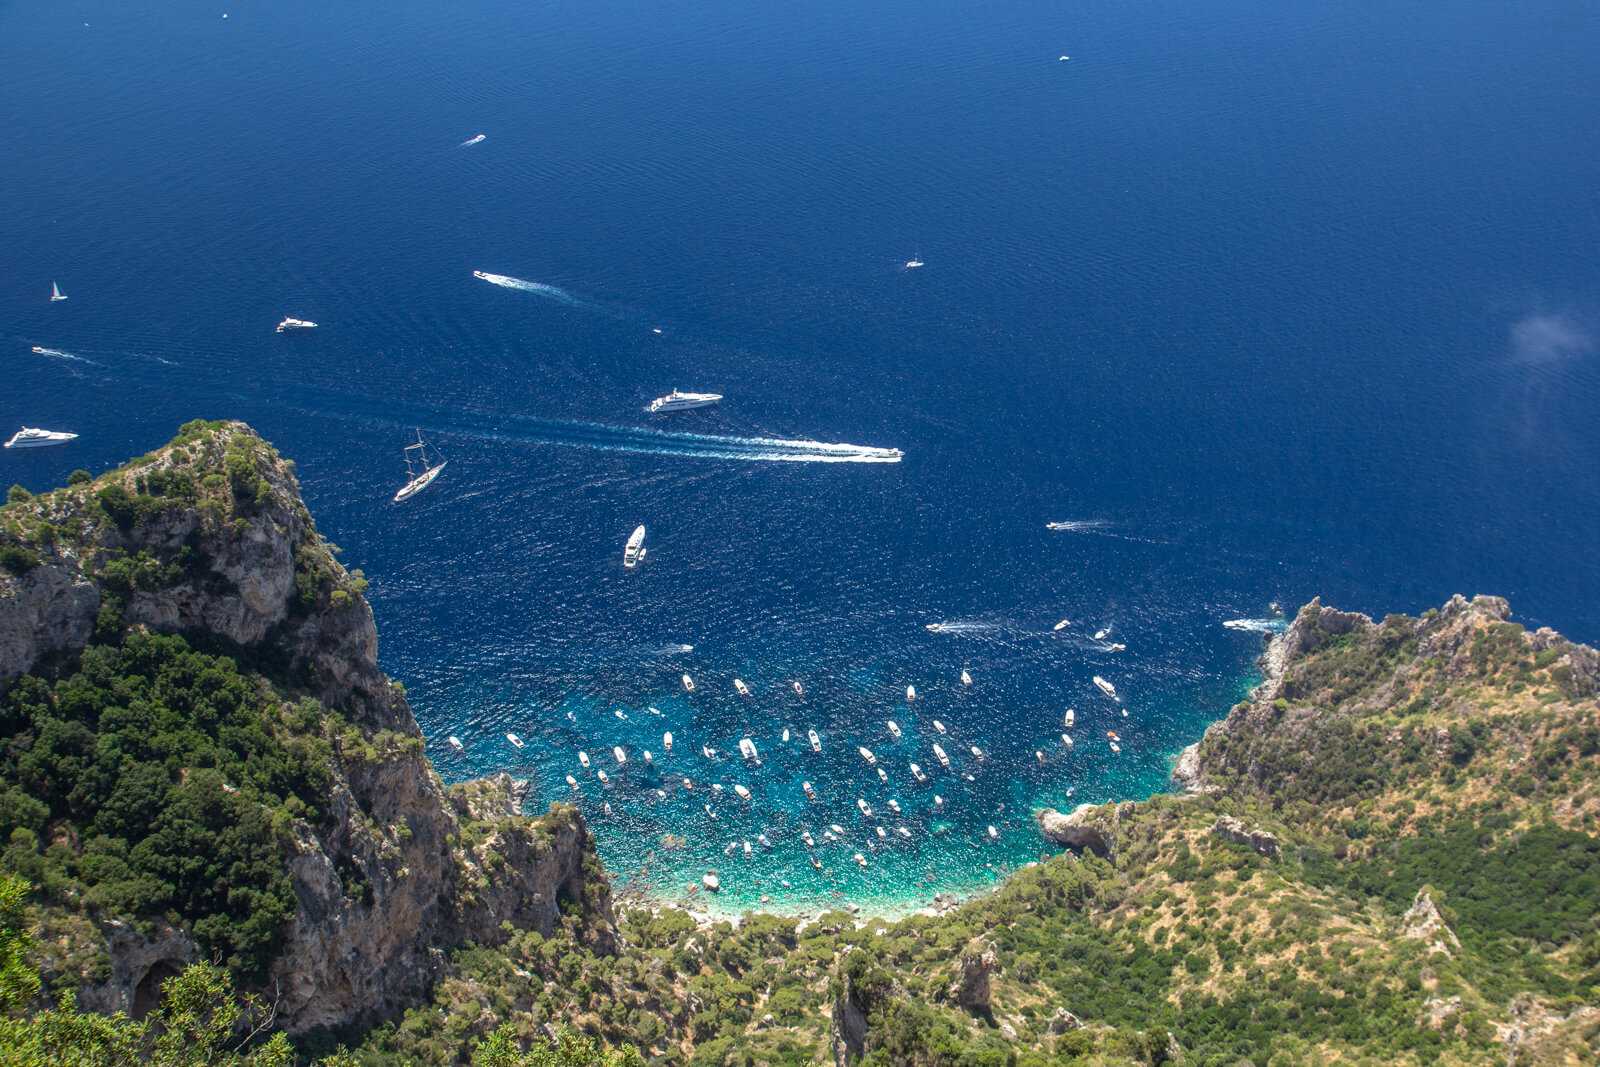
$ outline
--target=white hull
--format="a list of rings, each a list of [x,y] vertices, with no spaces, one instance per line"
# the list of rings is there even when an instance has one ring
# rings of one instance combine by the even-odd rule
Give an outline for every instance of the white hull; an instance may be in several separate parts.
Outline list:
[[[430,486],[447,464],[447,461],[427,470],[398,491],[393,499],[397,503],[406,500]]]
[[[719,394],[705,394],[681,393],[675,390],[670,395],[653,400],[648,409],[651,413],[670,412],[700,408],[717,404],[723,397]]]
[[[633,569],[644,557],[647,551],[643,546],[647,528],[641,524],[633,532],[626,543],[623,562],[625,567]]]
[[[4,444],[4,448],[31,448],[48,447],[65,444],[79,436],[75,433],[48,431],[25,427]]]
[[[1117,699],[1117,692],[1114,685],[1100,676],[1096,675],[1093,679],[1094,684],[1107,696],[1113,699]]]
[[[298,330],[307,330],[317,328],[317,323],[306,320],[300,320],[292,318],[287,318],[278,324],[275,332],[282,333]]]

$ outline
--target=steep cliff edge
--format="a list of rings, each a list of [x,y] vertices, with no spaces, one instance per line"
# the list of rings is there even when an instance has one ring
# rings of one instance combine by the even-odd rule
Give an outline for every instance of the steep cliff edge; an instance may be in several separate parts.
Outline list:
[[[417,1001],[441,972],[446,953],[466,941],[502,940],[503,924],[549,934],[562,923],[563,902],[583,917],[582,935],[604,950],[612,941],[609,893],[580,812],[557,804],[536,818],[524,814],[509,779],[445,787],[424,756],[420,732],[402,691],[377,668],[377,637],[361,574],[341,566],[301,501],[291,464],[240,423],[191,423],[167,446],[104,475],[37,497],[15,492],[0,517],[0,686],[5,689],[9,803],[0,819],[13,834],[9,864],[45,884],[46,925],[70,942],[93,930],[93,946],[69,945],[57,954],[58,984],[80,986],[80,1004],[102,1010],[141,1010],[162,978],[197,957],[228,951],[242,977],[276,999],[279,1024],[292,1033],[374,1019]],[[181,833],[158,826],[175,805],[193,806],[195,838],[229,842],[249,822],[239,853],[285,872],[292,896],[263,890],[253,903],[185,886]],[[101,811],[120,802],[112,784],[101,790],[97,809],[80,801],[97,777],[145,775],[156,802],[151,828],[108,819]],[[249,911],[282,899],[286,915],[240,949]],[[160,752],[138,750],[153,729],[170,740]],[[190,803],[209,778],[216,771],[213,794]],[[141,880],[158,882],[158,892],[127,890]],[[133,731],[124,722],[141,715],[152,724]],[[146,636],[182,634],[179,644]],[[287,765],[276,777],[259,768]]]

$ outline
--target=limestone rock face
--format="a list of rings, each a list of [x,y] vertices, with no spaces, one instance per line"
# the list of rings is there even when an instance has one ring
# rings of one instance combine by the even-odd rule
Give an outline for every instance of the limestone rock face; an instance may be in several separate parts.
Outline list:
[[[106,920],[101,927],[112,968],[111,978],[99,985],[87,987],[79,994],[79,1006],[86,1010],[107,1013],[122,1011],[134,1017],[141,1017],[158,1002],[160,982],[201,957],[199,948],[184,931],[163,920],[154,921],[146,933],[117,920]]]
[[[959,974],[956,982],[949,991],[950,999],[963,1009],[974,1014],[984,1014],[990,1010],[991,988],[991,975],[996,968],[998,961],[992,946],[981,937],[968,944],[958,960]]]
[[[1082,1028],[1084,1024],[1075,1014],[1063,1007],[1058,1007],[1052,1015],[1049,1025],[1049,1032],[1054,1035],[1058,1035]]]
[[[77,569],[70,556],[48,557],[42,563],[19,576],[0,569],[0,680],[26,671],[48,653],[76,651],[88,644],[100,604],[99,586]]]
[[[1429,953],[1440,952],[1452,957],[1461,950],[1461,946],[1457,937],[1441,916],[1426,887],[1418,891],[1411,906],[1401,921],[1401,936],[1426,942]]]
[[[864,1055],[867,1032],[866,1007],[848,975],[845,975],[843,992],[834,1003],[832,1014],[831,1050],[836,1067],[849,1067],[850,1063]]]
[[[1052,808],[1041,809],[1035,813],[1035,821],[1044,837],[1063,847],[1079,851],[1087,849],[1103,857],[1110,856],[1113,850],[1112,841],[1108,836],[1110,828],[1100,814],[1101,809],[1091,804],[1081,804],[1071,814],[1064,814]]]
[[[1276,858],[1280,852],[1279,842],[1274,834],[1260,829],[1250,829],[1234,816],[1224,815],[1219,817],[1211,829],[1212,833],[1225,840],[1251,848],[1264,856]]]

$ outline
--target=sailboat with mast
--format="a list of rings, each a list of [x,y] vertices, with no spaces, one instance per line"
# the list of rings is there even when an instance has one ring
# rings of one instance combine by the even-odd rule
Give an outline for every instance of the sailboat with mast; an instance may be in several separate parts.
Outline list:
[[[51,302],[63,301],[69,298],[61,292],[57,283],[53,281]]]
[[[433,459],[429,459],[429,447],[425,444],[419,428],[417,432],[417,443],[406,447],[404,453],[409,479],[406,485],[397,492],[393,499],[397,503],[410,498],[429,486],[446,466],[446,462],[435,448],[432,453]]]

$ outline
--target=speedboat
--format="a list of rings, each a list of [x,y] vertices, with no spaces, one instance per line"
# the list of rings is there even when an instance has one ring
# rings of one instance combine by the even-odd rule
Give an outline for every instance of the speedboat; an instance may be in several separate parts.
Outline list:
[[[871,817],[872,813],[872,810],[863,799],[858,798],[857,805],[862,814],[867,817]]]
[[[667,753],[671,752],[673,745],[673,735],[670,731],[663,734],[663,745],[664,749]]]
[[[735,793],[742,799],[749,801],[751,794],[747,787],[741,784],[735,784],[734,789]]]
[[[910,831],[904,826],[900,826],[896,828],[896,832],[903,837],[909,839],[912,835]]]
[[[971,676],[967,670],[963,670],[961,673],[961,680],[964,685],[969,686],[973,684]]]
[[[988,836],[992,840],[997,840],[999,836],[997,829],[993,825],[989,825],[987,829]]]
[[[973,756],[981,760],[983,758],[983,754],[979,747],[975,745],[970,746],[970,750]]]
[[[620,766],[627,762],[627,757],[621,746],[613,746],[613,752],[616,762]]]
[[[662,790],[658,789],[655,791],[658,799],[666,799],[666,793]]]
[[[1094,637],[1095,640],[1103,640],[1110,634],[1110,629],[1109,627],[1103,628],[1095,632]]]
[[[1053,631],[1060,631],[1072,625],[1069,619],[1063,619],[1053,627]]]
[[[881,782],[887,782],[887,775],[885,771],[882,767],[877,767],[877,773]]]
[[[875,828],[877,836],[881,839],[886,839],[887,834],[884,828],[880,826]]]
[[[901,813],[901,808],[896,799],[891,799],[887,802],[890,808],[897,813]]]
[[[907,269],[912,269],[921,267],[925,265],[924,261],[921,261],[920,258],[914,258],[911,260],[906,262],[905,267]]]
[[[564,777],[569,786],[574,789],[578,788],[579,783],[574,777],[569,774]]]
[[[682,676],[682,683],[686,691],[693,692],[695,687],[692,679],[689,674],[685,673]]]
[[[597,771],[597,777],[602,784],[605,784],[609,782],[609,778],[606,772],[602,769]]]
[[[783,731],[781,738],[782,742],[786,744],[790,741],[791,734],[789,728],[786,727]]]
[[[276,332],[283,333],[295,330],[316,329],[317,323],[306,320],[287,317],[276,326]]]
[[[581,766],[587,770],[590,766],[590,759],[585,751],[579,749],[577,756]]]
[[[653,763],[653,756],[649,749],[642,752],[643,758],[646,763]]]
[[[906,691],[906,698],[908,702],[914,701],[916,698],[916,693],[914,685],[908,685]]]
[[[1121,643],[1112,643],[1106,649],[1106,651],[1115,652],[1119,652],[1126,649],[1126,645]]]
[[[634,568],[645,556],[647,551],[644,547],[646,532],[646,526],[641,524],[632,532],[625,545],[623,562],[626,568]]]
[[[523,749],[524,743],[514,732],[507,732],[505,735],[506,739],[517,749]]]
[[[1066,727],[1070,728],[1075,725],[1075,710],[1069,708],[1064,715],[1064,723]]]
[[[792,681],[792,686],[797,696],[804,697],[804,690],[802,685],[798,680]]]
[[[752,740],[748,738],[745,738],[740,741],[739,745],[741,753],[747,759],[759,761],[757,750]]]
[[[463,744],[458,737],[452,735],[448,737],[448,741],[456,751],[463,751],[464,747]]]
[[[1073,747],[1074,743],[1071,737],[1066,733],[1062,733],[1061,737],[1065,745],[1070,748]]]
[[[682,781],[683,787],[687,790],[692,791],[694,787],[692,781],[687,778],[683,778]]]
[[[765,849],[770,850],[773,846],[771,840],[764,834],[760,834],[758,837],[758,843]]]
[[[1044,761],[1044,756],[1041,750],[1036,750],[1035,754],[1038,762],[1043,763]]]
[[[815,793],[814,789],[809,781],[803,781],[802,784],[803,790],[808,800],[815,800]]]
[[[926,776],[918,764],[912,763],[910,768],[916,781],[921,782],[926,781]]]
[[[842,838],[846,832],[843,827],[838,824],[830,824],[830,831]]]
[[[877,761],[875,756],[870,750],[863,746],[858,746],[858,751],[864,760],[870,765],[875,765]]]
[[[1114,685],[1102,677],[1097,675],[1092,678],[1093,682],[1104,694],[1113,699],[1117,699],[1117,692]]]
[[[820,739],[818,732],[811,728],[808,732],[809,741],[813,752],[820,752],[821,748]]]
[[[942,735],[947,733],[946,727],[944,725],[940,720],[933,720],[933,724],[938,732]]]
[[[943,632],[945,628],[943,623],[932,623],[924,625],[926,629],[931,632],[938,633]]]
[[[740,695],[748,697],[750,693],[749,689],[743,681],[736,677],[733,681],[733,686]]]
[[[709,759],[714,758],[717,751],[703,744],[702,749],[702,754],[704,758]]]
[[[614,716],[618,719],[624,721],[628,721],[628,716],[620,709],[614,709]]]
[[[483,142],[486,138],[486,134],[479,134],[461,143],[460,147],[465,147]]]
[[[715,813],[709,804],[702,805],[709,818],[715,818]]]
[[[657,709],[653,707],[647,707],[647,710],[652,714],[658,717],[661,717],[661,712]]]
[[[887,727],[890,733],[897,739],[902,738],[902,732],[899,726],[892,720],[887,720]]]
[[[935,795],[934,800],[937,807],[944,807],[944,801],[941,795]]]
[[[749,841],[742,842],[743,850],[746,855],[750,855],[752,852],[752,848]]]
[[[854,858],[860,867],[865,868],[868,866],[867,861],[862,854],[856,852]]]
[[[437,462],[430,460],[427,447],[419,429],[417,433],[417,444],[406,446],[403,452],[408,474],[408,482],[394,495],[393,502],[398,503],[410,498],[429,486],[443,470],[447,463],[435,448],[433,457]]]
[[[76,433],[54,431],[24,427],[4,444],[4,448],[26,448],[45,447],[63,444],[79,437]]]
[[[1121,753],[1121,748],[1117,742],[1113,741],[1109,743],[1110,747],[1113,753]]]
[[[933,749],[936,756],[939,760],[942,766],[948,768],[951,764],[948,756],[941,746],[934,744]]]
[[[719,394],[685,393],[674,389],[669,395],[652,400],[648,410],[653,413],[685,410],[714,405],[724,398]]]
[[[815,841],[811,834],[807,831],[803,830],[801,833],[802,840],[808,848],[815,846]]]

